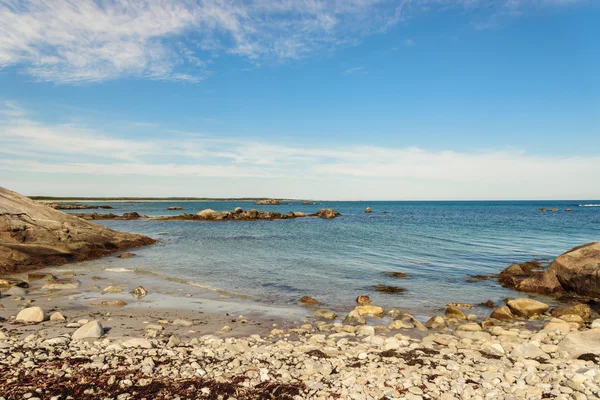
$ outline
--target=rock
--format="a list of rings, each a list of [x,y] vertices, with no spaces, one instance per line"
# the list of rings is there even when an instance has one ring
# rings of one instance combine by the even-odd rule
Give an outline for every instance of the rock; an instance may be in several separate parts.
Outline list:
[[[591,328],[594,329],[600,329],[600,319],[594,319],[596,320],[592,321]]]
[[[466,331],[473,332],[482,331],[482,327],[478,324],[473,322],[474,323],[468,323],[457,326],[456,330],[459,331]]]
[[[444,318],[440,316],[434,316],[429,319],[425,324],[426,327],[431,329],[435,329],[442,328],[446,326],[446,322]]]
[[[503,347],[499,342],[495,341],[489,341],[484,343],[481,347],[481,351],[486,354],[488,354],[496,356],[503,356],[505,355],[505,351]]]
[[[356,310],[352,310],[344,319],[344,323],[349,324],[355,324],[362,325],[366,324],[366,321],[362,315]]]
[[[589,330],[587,331],[580,331],[567,334],[558,344],[558,352],[567,352],[571,358],[576,358],[583,354],[600,354],[600,330]]]
[[[542,314],[548,310],[549,306],[546,304],[532,299],[524,298],[518,298],[520,299],[508,300],[507,305],[513,313],[519,316],[528,318],[537,315]]]
[[[232,212],[235,214],[239,214],[243,213],[243,209],[240,207],[236,207]]]
[[[337,316],[333,311],[325,310],[317,310],[313,315],[313,317],[329,319],[329,320],[333,320],[337,318]]]
[[[401,272],[386,272],[386,275],[390,277],[397,278],[405,278],[409,275],[407,273]]]
[[[365,325],[357,328],[355,332],[357,336],[374,336],[375,334],[375,329],[371,326]]]
[[[544,271],[546,272],[536,273],[522,280],[515,285],[516,290],[535,293],[548,294],[559,292],[564,290],[556,275],[553,271]]]
[[[356,299],[356,303],[360,305],[369,305],[371,304],[371,300],[369,296],[358,296]]]
[[[65,317],[59,312],[54,312],[50,317],[50,321],[64,321],[65,319]]]
[[[519,357],[529,359],[540,359],[538,358],[546,359],[551,358],[538,347],[531,343],[518,344],[512,351],[511,354],[512,357]]]
[[[509,307],[505,306],[501,306],[493,311],[490,316],[491,318],[502,321],[509,321],[513,320],[514,317]]]
[[[451,306],[447,307],[445,314],[447,318],[454,318],[460,320],[466,320],[467,318],[463,311],[456,307]]]
[[[584,325],[585,322],[581,316],[574,314],[564,314],[566,315],[562,315],[558,318],[566,322],[579,324],[577,325],[581,326]]]
[[[29,273],[27,274],[26,275],[26,280],[30,282],[36,280],[42,280],[51,281],[56,279],[56,277],[50,274],[40,273]]]
[[[188,327],[193,325],[194,324],[190,321],[179,319],[175,320],[174,320],[172,324],[174,326],[183,326]]]
[[[544,325],[543,329],[547,331],[553,331],[557,330],[564,334],[566,334],[570,332],[571,328],[570,324],[567,322],[560,319],[556,319],[554,318]]]
[[[299,300],[301,303],[308,304],[321,304],[320,302],[313,298],[309,296],[304,296]]]
[[[478,305],[482,307],[493,308],[497,307],[496,306],[496,305],[492,300],[488,300],[485,302],[479,303]]]
[[[167,346],[168,347],[176,347],[180,345],[182,343],[180,339],[177,337],[173,335],[171,335],[168,341]]]
[[[52,290],[63,290],[76,289],[80,287],[81,283],[80,281],[73,279],[59,279],[48,282],[41,289]]]
[[[135,253],[127,252],[119,255],[118,258],[131,258],[136,256],[136,254]]]
[[[72,334],[72,339],[77,340],[89,338],[100,338],[104,334],[104,330],[101,323],[95,320],[90,322],[89,322],[82,326],[78,329]]]
[[[401,320],[393,320],[388,326],[389,330],[406,329],[410,329],[415,328],[413,324],[407,321]]]
[[[0,236],[2,240],[0,244],[0,273],[15,272],[30,267],[56,265],[74,261],[80,261],[97,258],[126,249],[156,243],[153,239],[141,235],[118,232],[46,206],[19,194],[0,187]]]
[[[147,292],[145,288],[141,286],[139,286],[129,292],[132,296],[138,299],[144,298],[147,294]]]
[[[376,285],[372,287],[379,292],[390,293],[402,293],[406,291],[406,289],[398,287],[385,285]]]
[[[166,209],[168,210],[184,210],[184,208],[179,206],[171,206]]]
[[[575,292],[580,295],[595,297],[600,297],[600,242],[594,242],[573,248],[559,256],[553,261],[548,270],[554,272],[558,280],[564,289]]]
[[[570,307],[559,309],[554,309],[551,311],[551,315],[556,318],[559,318],[564,315],[576,315],[580,316],[583,320],[589,319],[591,314],[591,309],[589,305],[585,304],[577,304],[577,305]]]
[[[365,210],[365,213],[371,213],[372,211],[373,210],[369,207],[368,206]]]
[[[354,310],[355,311],[361,316],[380,316],[384,314],[384,309],[378,306],[368,305],[363,305],[361,306],[356,306]]]
[[[28,290],[17,286],[13,286],[4,292],[4,294],[12,296],[25,296],[30,293],[29,292]]]
[[[46,315],[44,311],[39,307],[31,307],[24,309],[19,312],[16,318],[17,321],[33,322],[37,323],[42,322],[46,319]]]
[[[316,216],[326,219],[331,219],[335,218],[340,215],[342,215],[340,213],[332,209],[321,209],[316,212]]]
[[[48,339],[43,342],[44,344],[52,346],[61,345],[67,345],[70,341],[70,339],[66,337],[57,337],[49,339]]]
[[[116,286],[109,286],[107,287],[101,291],[101,294],[110,293],[121,293],[123,290],[120,288]]]
[[[126,341],[122,343],[122,346],[126,348],[138,348],[149,349],[153,348],[152,341],[151,343],[148,339],[140,338],[134,338]]]
[[[29,284],[28,282],[17,279],[7,278],[0,278],[0,287],[12,287],[29,288]]]
[[[87,303],[91,306],[96,306],[115,307],[120,307],[128,305],[125,301],[121,300],[109,300],[111,301],[91,302]]]
[[[206,209],[196,213],[196,216],[200,217],[202,219],[209,220],[213,220],[217,218],[218,214],[215,210],[210,209]]]
[[[256,205],[278,205],[281,203],[277,200],[273,199],[262,199],[264,200],[260,200],[254,203]]]

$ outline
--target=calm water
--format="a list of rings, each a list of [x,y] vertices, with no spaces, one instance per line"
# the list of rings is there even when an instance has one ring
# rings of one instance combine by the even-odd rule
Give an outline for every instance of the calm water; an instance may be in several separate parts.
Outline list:
[[[477,303],[490,299],[497,301],[516,294],[492,282],[465,283],[468,274],[494,274],[510,263],[555,256],[576,245],[600,240],[600,207],[580,207],[579,204],[600,204],[595,201],[488,202],[322,202],[312,205],[256,206],[250,203],[234,202],[111,203],[115,210],[98,211],[119,213],[134,211],[147,215],[176,215],[182,211],[166,211],[167,206],[180,205],[189,213],[204,209],[231,210],[237,206],[284,212],[293,211],[313,212],[322,207],[334,208],[344,215],[332,221],[316,218],[256,222],[136,221],[99,221],[104,225],[119,230],[142,233],[160,239],[160,244],[135,250],[139,257],[130,259],[107,259],[86,263],[87,268],[123,267],[152,272],[235,293],[247,295],[258,300],[278,304],[294,303],[301,296],[310,295],[339,310],[349,309],[358,294],[370,295],[375,304],[421,312],[433,310],[451,301]],[[374,291],[371,287],[380,284],[399,286],[408,289],[404,294],[385,294]],[[389,278],[384,272],[407,272],[407,279]],[[541,213],[536,210],[541,207],[556,207],[562,211],[556,213]],[[363,213],[368,205],[375,211],[370,214]],[[571,213],[564,212],[565,207],[573,209]]]

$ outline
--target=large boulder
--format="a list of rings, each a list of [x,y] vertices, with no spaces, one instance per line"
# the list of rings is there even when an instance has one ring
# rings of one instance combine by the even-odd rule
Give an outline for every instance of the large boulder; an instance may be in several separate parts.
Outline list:
[[[526,298],[520,298],[518,299],[510,300],[506,303],[511,312],[519,316],[527,318],[542,314],[548,310],[549,306],[546,304],[532,299]]]
[[[31,322],[35,322],[37,323],[42,322],[46,319],[46,315],[44,311],[39,307],[30,307],[25,309],[24,309],[19,312],[16,318],[17,321]]]
[[[600,354],[600,330],[596,329],[591,330],[574,332],[567,334],[564,338],[558,345],[558,350],[561,352],[567,352],[571,357],[576,358],[583,354],[591,353],[594,354]]]
[[[28,268],[62,264],[73,261],[80,261],[97,258],[126,249],[155,243],[155,240],[142,235],[118,232],[48,207],[10,190],[0,187],[0,273],[15,272]]]
[[[90,322],[89,322],[79,328],[73,333],[72,338],[74,340],[84,339],[89,338],[98,338],[102,336],[104,332],[104,330],[100,322],[95,320]]]
[[[281,203],[277,200],[273,199],[265,199],[257,201],[253,204],[260,205],[278,205]]]
[[[575,292],[580,295],[597,297],[600,296],[600,242],[593,242],[580,246],[576,247],[562,254],[553,261],[548,270],[554,272],[558,280],[564,289]]]
[[[340,213],[332,209],[321,209],[316,212],[317,216],[321,218],[327,219],[331,219],[335,218],[340,215]]]
[[[515,288],[521,291],[545,294],[549,294],[563,291],[563,288],[558,280],[554,271],[544,271],[546,272],[536,273],[516,283]]]
[[[202,219],[211,220],[213,220],[217,218],[218,216],[218,212],[214,210],[210,209],[205,209],[195,214]]]

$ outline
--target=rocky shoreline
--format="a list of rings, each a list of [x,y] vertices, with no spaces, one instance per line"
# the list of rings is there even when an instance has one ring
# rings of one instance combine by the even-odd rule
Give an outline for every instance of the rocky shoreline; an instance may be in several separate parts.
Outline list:
[[[142,219],[152,221],[254,221],[263,220],[267,221],[315,217],[326,219],[332,219],[342,215],[338,212],[331,209],[321,209],[314,213],[309,214],[302,212],[294,212],[284,213],[269,211],[255,210],[257,209],[244,210],[240,207],[230,211],[223,211],[219,212],[211,209],[206,209],[194,214],[185,213],[175,216],[167,216],[155,217],[143,216],[135,212],[131,212],[121,215],[117,215],[110,213],[101,213],[71,214],[85,220],[137,220]]]

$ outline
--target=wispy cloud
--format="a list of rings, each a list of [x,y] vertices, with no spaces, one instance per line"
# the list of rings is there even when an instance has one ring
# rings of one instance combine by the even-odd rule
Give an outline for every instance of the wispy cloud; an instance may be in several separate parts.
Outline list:
[[[62,83],[96,82],[127,76],[149,79],[197,82],[209,76],[209,66],[214,57],[223,54],[237,55],[257,64],[266,61],[282,61],[305,57],[317,51],[360,43],[364,36],[384,31],[407,17],[424,12],[460,7],[469,9],[480,8],[492,15],[499,12],[517,14],[527,7],[556,6],[574,3],[579,0],[353,0],[305,1],[283,0],[251,0],[239,2],[216,0],[53,0],[0,0],[0,68],[13,65],[38,80]]]
[[[16,103],[10,101],[6,101],[1,104],[0,105],[0,115],[2,115],[8,117],[18,117],[23,116],[27,113],[26,112],[23,108],[19,107]]]
[[[355,67],[352,67],[345,70],[344,73],[350,75],[348,74],[362,73],[366,73],[365,68],[364,66],[359,66]]]
[[[408,198],[436,198],[467,199],[486,198],[599,197],[600,193],[593,183],[600,166],[600,156],[577,157],[528,154],[525,150],[437,151],[414,147],[350,146],[302,145],[292,142],[271,143],[239,137],[221,137],[185,132],[169,131],[168,139],[128,138],[95,130],[80,124],[47,124],[23,116],[28,114],[10,116],[0,119],[0,174],[4,181],[18,173],[34,177],[36,182],[53,182],[57,188],[79,176],[86,181],[79,190],[120,177],[151,182],[158,188],[180,182],[182,186],[177,190],[180,195],[199,194],[191,188],[204,188],[210,182],[213,195],[245,195],[350,199],[363,198],[397,199]],[[55,176],[71,176],[66,180]]]

